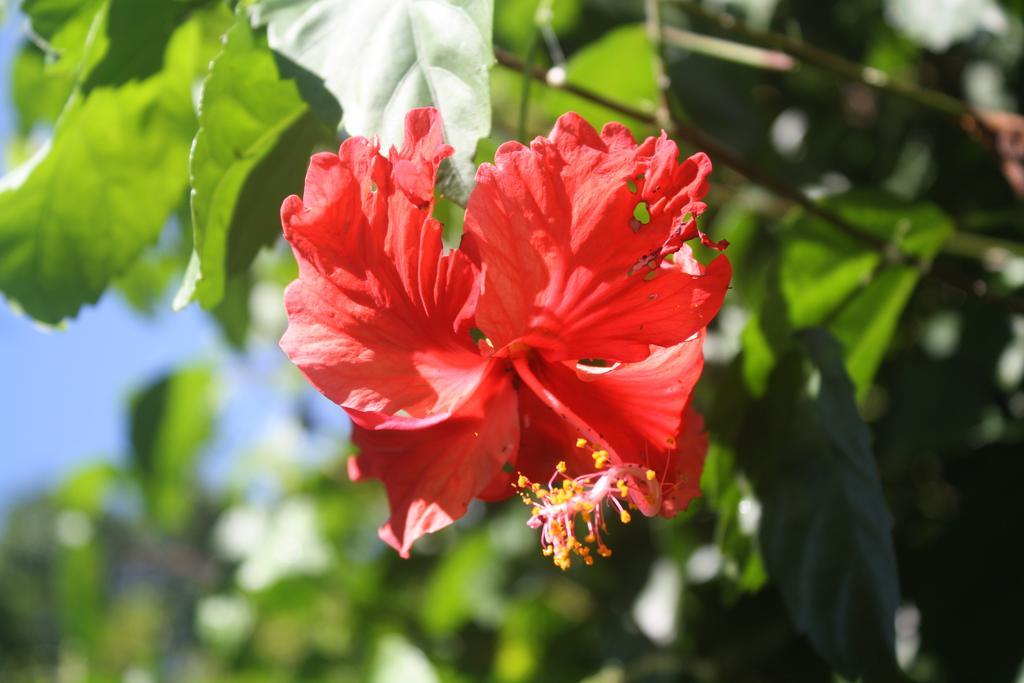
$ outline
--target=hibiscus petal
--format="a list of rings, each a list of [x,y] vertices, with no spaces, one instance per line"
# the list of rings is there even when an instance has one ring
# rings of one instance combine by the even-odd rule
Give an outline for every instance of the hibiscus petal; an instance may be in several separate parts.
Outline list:
[[[284,297],[290,325],[280,345],[313,385],[334,401],[349,409],[394,413],[402,409],[415,416],[453,411],[469,396],[481,381],[486,367],[469,334],[481,277],[472,262],[462,253],[442,254],[441,225],[431,217],[434,180],[441,160],[452,152],[444,142],[439,114],[433,109],[418,109],[407,115],[405,144],[385,158],[378,153],[377,143],[358,137],[345,140],[337,154],[318,154],[311,159],[303,198],[291,196],[282,205],[282,224],[299,264],[299,279],[290,285]]]
[[[485,269],[484,290],[477,310],[477,322],[499,351],[516,340],[545,351],[552,358],[576,359],[590,357],[633,362],[645,358],[650,345],[670,346],[685,340],[708,322],[717,310],[731,274],[727,261],[719,257],[704,276],[687,275],[677,269],[663,273],[658,268],[662,258],[680,247],[691,219],[703,210],[710,163],[703,153],[678,163],[678,147],[664,136],[637,145],[624,127],[611,123],[599,134],[575,113],[561,117],[549,138],[538,138],[528,147],[513,142],[501,146],[492,165],[482,165],[467,209],[463,249]],[[633,217],[640,203],[648,211],[645,225]]]
[[[600,445],[606,446],[620,461],[650,466],[660,473],[664,471],[664,454],[675,448],[684,413],[703,368],[702,348],[704,334],[672,347],[651,349],[649,357],[642,362],[623,364],[601,374],[566,363],[534,362],[531,367],[536,379],[544,388],[543,398],[556,397],[561,407],[570,411],[598,434]]]
[[[704,429],[704,419],[693,407],[688,407],[684,415],[683,424],[677,448],[671,452],[664,474],[659,473],[662,485],[662,502],[661,515],[670,518],[679,512],[685,510],[693,499],[701,495],[700,482],[708,446],[708,436]]]
[[[413,542],[423,535],[443,528],[464,514],[470,501],[484,491],[517,450],[519,437],[516,395],[507,374],[493,365],[491,373],[469,400],[453,413],[420,418],[349,411],[354,423],[353,439],[361,454],[349,460],[349,474],[354,481],[372,477],[381,480],[387,491],[392,516],[380,529],[380,537],[407,558]]]

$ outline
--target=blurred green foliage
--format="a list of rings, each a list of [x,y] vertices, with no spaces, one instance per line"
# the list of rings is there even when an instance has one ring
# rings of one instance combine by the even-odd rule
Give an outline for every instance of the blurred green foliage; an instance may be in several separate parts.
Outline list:
[[[1024,519],[1014,505],[1024,473],[1024,209],[1012,189],[1014,127],[979,140],[948,114],[946,100],[1014,110],[1023,94],[1024,2],[897,0],[720,0],[660,2],[661,21],[683,32],[658,51],[641,0],[442,0],[360,5],[344,0],[22,0],[31,31],[13,62],[10,97],[18,119],[7,157],[20,164],[0,181],[0,291],[31,319],[56,325],[113,288],[140,312],[197,301],[216,321],[234,357],[145,378],[126,406],[127,450],[117,464],[87,463],[50,491],[10,507],[0,539],[0,681],[115,682],[618,682],[1022,681]],[[231,474],[219,480],[203,475],[221,420],[220,386],[230,381],[230,363],[246,363],[281,334],[281,291],[296,269],[277,237],[279,201],[299,189],[309,154],[338,144],[337,131],[391,135],[405,105],[440,104],[459,154],[436,205],[448,245],[458,244],[468,162],[486,163],[501,142],[545,134],[560,113],[576,109],[594,123],[622,120],[638,135],[652,134],[662,102],[676,119],[717,140],[729,156],[718,156],[703,230],[727,240],[736,276],[725,307],[708,334],[707,367],[696,397],[712,436],[700,500],[676,520],[647,520],[611,530],[613,558],[561,574],[542,557],[521,505],[476,505],[455,526],[419,542],[411,559],[403,562],[375,536],[387,506],[377,484],[353,486],[344,475],[345,443],[323,465],[301,465],[298,450],[324,432],[295,399],[295,434],[232,455]],[[793,40],[823,49],[824,57],[778,60],[779,46]],[[545,83],[511,67],[508,55],[546,73]],[[899,92],[885,78],[905,79],[924,90],[922,97]],[[303,383],[291,368],[279,391],[292,396]],[[840,77],[831,59],[858,64],[856,78]],[[814,201],[801,209],[773,181]],[[659,84],[653,67],[663,57],[668,80]],[[491,70],[491,40],[506,55]]]

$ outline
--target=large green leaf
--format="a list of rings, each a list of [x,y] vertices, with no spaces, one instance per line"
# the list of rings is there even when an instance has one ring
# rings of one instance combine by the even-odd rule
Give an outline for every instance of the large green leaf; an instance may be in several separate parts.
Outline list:
[[[952,229],[952,220],[938,208],[928,203],[908,203],[877,192],[859,190],[828,199],[824,205],[848,221],[890,246],[880,249],[849,236],[821,218],[799,211],[783,226],[781,254],[774,279],[760,311],[744,335],[746,373],[749,387],[759,394],[777,358],[786,353],[793,330],[819,325],[825,325],[843,344],[847,368],[862,398],[882,361],[904,309],[920,277],[919,268],[886,261],[883,250],[901,254],[905,260],[931,261]]]
[[[491,36],[492,0],[378,0],[370,3],[357,0],[258,0],[253,7],[253,20],[267,26],[270,47],[320,78],[342,108],[344,129],[351,135],[379,135],[384,149],[402,142],[405,112],[415,107],[434,106],[442,113],[447,141],[455,147],[456,155],[442,166],[442,185],[448,195],[464,204],[473,182],[474,168],[472,161],[478,141],[490,132],[491,116],[488,70],[493,60]]]
[[[147,509],[154,520],[168,530],[180,530],[189,518],[195,501],[195,461],[212,433],[214,421],[214,382],[212,374],[204,368],[190,368],[161,378],[144,389],[133,401],[131,420],[132,464],[141,484]]]
[[[801,343],[776,366],[766,398],[752,412],[742,441],[743,462],[753,475],[763,507],[760,534],[762,553],[770,575],[777,581],[792,620],[836,670],[851,678],[894,666],[894,615],[899,603],[898,575],[891,533],[891,522],[870,444],[870,433],[858,415],[851,383],[844,370],[840,346],[821,329],[813,329],[801,335]]]
[[[110,280],[128,267],[146,244],[155,241],[172,210],[182,200],[187,182],[188,146],[195,120],[192,105],[192,86],[195,75],[206,66],[209,50],[201,19],[197,17],[176,31],[168,47],[164,69],[153,77],[116,88],[96,88],[87,94],[75,93],[59,118],[52,141],[27,162],[0,180],[0,289],[32,317],[51,324],[75,314],[83,304],[96,301]]]
[[[303,101],[294,83],[280,77],[274,58],[262,40],[256,38],[245,20],[241,20],[229,31],[223,51],[214,62],[202,92],[198,130],[190,159],[194,256],[174,306],[180,307],[197,298],[208,309],[223,299],[227,278],[245,271],[261,247],[271,244],[280,233],[279,208],[285,196],[301,191],[304,172],[316,143],[331,138]]]

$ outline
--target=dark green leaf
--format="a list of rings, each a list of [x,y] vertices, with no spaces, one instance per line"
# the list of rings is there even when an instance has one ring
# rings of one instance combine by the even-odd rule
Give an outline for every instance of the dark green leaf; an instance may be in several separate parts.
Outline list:
[[[447,195],[464,204],[472,187],[474,171],[472,160],[478,141],[490,132],[491,116],[488,69],[493,61],[491,36],[492,0],[380,0],[372,3],[353,0],[259,0],[252,8],[255,22],[267,25],[270,47],[321,78],[342,108],[344,129],[351,135],[379,135],[383,149],[402,143],[405,113],[415,107],[434,106],[442,113],[447,141],[455,147],[456,155],[442,166],[440,183]]]
[[[303,175],[316,142],[330,138],[300,97],[294,82],[281,78],[271,53],[243,19],[229,31],[223,52],[216,59],[203,89],[199,119],[200,126],[191,154],[192,212],[194,248],[193,262],[174,304],[179,308],[195,298],[206,308],[214,307],[223,297],[227,277],[244,272],[261,247],[271,244],[281,232],[279,217],[280,204],[287,195],[301,192]]]
[[[214,422],[214,382],[212,374],[204,368],[191,368],[163,377],[143,390],[134,400],[131,418],[132,461],[143,491],[146,505],[151,517],[165,528],[172,531],[180,530],[189,518],[195,501],[195,463],[203,447],[211,435]]]
[[[743,461],[753,474],[763,508],[760,536],[762,552],[769,573],[778,583],[792,620],[836,670],[849,678],[894,667],[894,613],[899,604],[898,576],[891,532],[892,521],[886,505],[870,444],[870,434],[857,413],[851,382],[844,371],[840,346],[824,332],[815,328],[801,335],[801,346],[778,364],[765,399],[752,413],[755,422],[748,423],[743,446]]]

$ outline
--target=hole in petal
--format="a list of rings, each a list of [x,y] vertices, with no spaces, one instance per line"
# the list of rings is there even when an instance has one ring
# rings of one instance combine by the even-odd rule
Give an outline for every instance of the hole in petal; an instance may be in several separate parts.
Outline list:
[[[637,203],[634,209],[633,216],[636,221],[642,225],[647,225],[650,221],[650,216],[647,203],[642,201]]]
[[[636,193],[637,191],[637,186],[635,182],[631,179],[627,179],[626,183],[628,188],[631,193]]]
[[[591,381],[607,374],[618,368],[622,364],[617,362],[611,364],[607,361],[592,359],[582,359],[576,363],[576,373],[578,378],[584,381]]]

